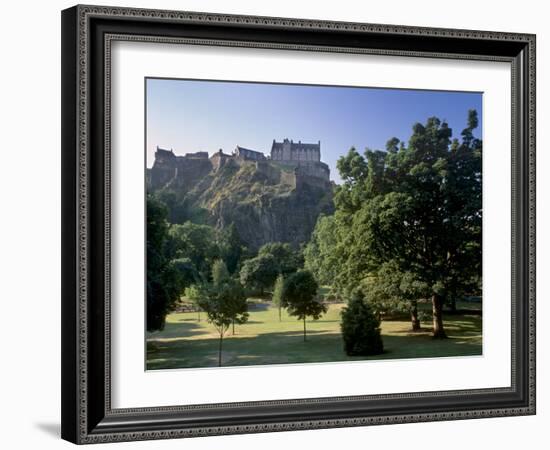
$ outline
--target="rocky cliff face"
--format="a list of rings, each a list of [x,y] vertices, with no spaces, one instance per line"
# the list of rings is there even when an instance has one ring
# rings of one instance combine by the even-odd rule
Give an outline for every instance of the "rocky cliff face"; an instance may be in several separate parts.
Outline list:
[[[225,158],[222,165],[214,158],[178,158],[156,164],[148,173],[148,192],[156,192],[162,197],[168,198],[167,204],[171,210],[171,216],[175,222],[187,220],[202,221],[220,228],[234,224],[243,242],[254,250],[268,242],[287,242],[296,247],[308,241],[319,215],[333,213],[332,184],[302,171],[298,167],[285,166],[269,161],[256,162],[233,157]]]

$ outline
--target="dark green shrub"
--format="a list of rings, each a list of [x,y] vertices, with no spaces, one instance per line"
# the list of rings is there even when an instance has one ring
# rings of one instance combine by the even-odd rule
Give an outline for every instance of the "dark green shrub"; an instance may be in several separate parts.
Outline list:
[[[361,294],[354,294],[349,301],[347,306],[342,309],[341,318],[342,316],[341,328],[344,344],[344,349],[347,355],[352,356],[363,356],[374,355],[383,353],[383,344],[380,332],[380,323]]]

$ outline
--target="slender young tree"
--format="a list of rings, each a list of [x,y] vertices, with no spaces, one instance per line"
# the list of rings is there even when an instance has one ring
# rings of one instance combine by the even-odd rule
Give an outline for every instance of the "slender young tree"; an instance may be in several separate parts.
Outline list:
[[[226,265],[222,259],[218,259],[214,261],[212,268],[212,281],[214,285],[218,285],[229,278],[229,272]]]
[[[215,328],[219,336],[218,365],[222,366],[222,356],[223,340],[226,332],[231,324],[235,322],[242,324],[248,320],[249,315],[247,309],[246,297],[242,286],[235,280],[229,278],[217,285],[212,284],[207,286],[205,290],[206,296],[201,303],[201,307],[207,314],[207,319]]]
[[[201,304],[206,296],[205,290],[203,286],[199,284],[194,284],[185,289],[184,294],[192,303],[198,315],[197,319],[199,323],[201,320]]]
[[[276,280],[274,287],[272,299],[273,303],[277,306],[278,310],[279,322],[283,321],[282,320],[282,311],[284,300],[283,302],[284,279],[283,275],[279,275]]]
[[[303,338],[306,342],[306,318],[311,316],[314,320],[318,320],[323,314],[327,312],[327,306],[316,299],[318,285],[310,271],[301,270],[288,277],[284,283],[282,296],[283,300],[283,305],[287,310],[289,315],[294,316],[303,321]]]

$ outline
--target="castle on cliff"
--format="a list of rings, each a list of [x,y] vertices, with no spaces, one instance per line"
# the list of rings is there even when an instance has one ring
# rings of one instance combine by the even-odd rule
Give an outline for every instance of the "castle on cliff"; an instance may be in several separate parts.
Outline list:
[[[238,146],[229,154],[224,153],[221,149],[210,157],[206,151],[188,153],[182,156],[175,155],[172,149],[168,150],[156,147],[154,166],[148,170],[148,183],[152,189],[157,189],[169,185],[185,185],[227,165],[240,166],[253,164],[258,171],[263,174],[273,183],[288,184],[295,188],[299,188],[305,185],[327,188],[330,184],[330,170],[327,164],[321,161],[320,140],[316,143],[305,143],[284,139],[281,143],[273,140],[270,155],[266,156],[263,152]]]

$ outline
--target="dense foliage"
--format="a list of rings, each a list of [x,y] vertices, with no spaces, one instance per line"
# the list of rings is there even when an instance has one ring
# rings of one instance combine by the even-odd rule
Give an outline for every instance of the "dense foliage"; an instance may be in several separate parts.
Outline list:
[[[270,289],[273,285],[279,272],[279,265],[273,256],[268,254],[266,255],[260,255],[254,258],[249,259],[244,262],[240,271],[240,280],[243,285],[248,287],[252,290],[258,292],[263,295],[265,290]]]
[[[306,267],[311,268],[321,281],[333,279],[333,284],[342,296],[348,296],[359,290],[381,302],[410,302],[411,313],[414,313],[416,298],[430,298],[432,302],[434,337],[445,337],[442,316],[443,303],[459,295],[479,291],[481,276],[481,179],[482,143],[472,135],[478,124],[477,113],[471,110],[468,117],[468,126],[462,133],[462,141],[451,140],[452,131],[447,124],[434,117],[413,126],[413,133],[407,145],[395,138],[388,141],[386,151],[366,150],[362,156],[354,148],[338,160],[337,167],[344,182],[337,190],[335,197],[336,213],[330,218],[321,218],[305,251]]]
[[[287,275],[297,271],[301,267],[303,262],[300,254],[287,243],[275,242],[264,244],[258,251],[258,256],[271,256],[274,258],[278,273],[280,274]]]
[[[199,290],[200,286],[228,277],[239,270],[242,260],[247,254],[235,228],[232,224],[220,230],[208,225],[187,221],[183,223],[170,223],[170,210],[162,200],[176,201],[170,194],[161,192],[154,195],[148,195],[147,200],[147,331],[153,331],[163,329],[166,314],[173,311],[182,294],[195,305],[200,317],[199,297],[204,293]]]
[[[411,319],[411,331],[420,331],[421,325],[418,309],[418,300],[426,297],[430,294],[427,284],[418,280],[412,272],[401,272],[399,267],[392,261],[381,265],[362,286],[362,290],[367,296],[369,303],[372,307],[374,312],[377,316],[404,313],[409,314]]]
[[[164,327],[166,314],[171,311],[179,297],[181,286],[181,279],[175,265],[166,255],[166,249],[168,238],[167,210],[162,204],[148,197],[147,202],[147,293],[147,315],[146,326],[148,331],[162,330]]]
[[[222,259],[218,259],[214,261],[212,268],[212,283],[215,285],[219,285],[229,278],[230,278],[230,275],[226,265]]]
[[[201,319],[201,307],[202,300],[206,297],[205,286],[201,284],[194,284],[184,289],[184,295],[191,303],[195,309],[198,315],[197,318],[199,323]]]
[[[339,255],[335,250],[340,240],[338,235],[339,229],[336,225],[335,216],[320,216],[318,220],[310,241],[306,246],[304,250],[305,268],[313,273],[320,284],[330,285],[334,283],[340,266]]]

